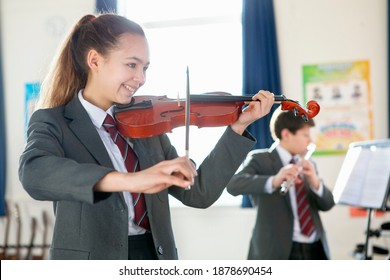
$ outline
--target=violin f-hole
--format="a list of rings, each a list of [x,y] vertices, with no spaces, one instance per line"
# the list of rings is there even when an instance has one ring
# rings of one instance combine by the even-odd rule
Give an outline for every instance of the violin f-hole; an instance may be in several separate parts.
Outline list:
[[[169,110],[161,112],[160,115],[161,117],[165,118],[167,117],[166,114],[171,113],[175,113],[180,112],[184,110],[184,107],[183,106],[179,106],[179,108],[175,110]]]

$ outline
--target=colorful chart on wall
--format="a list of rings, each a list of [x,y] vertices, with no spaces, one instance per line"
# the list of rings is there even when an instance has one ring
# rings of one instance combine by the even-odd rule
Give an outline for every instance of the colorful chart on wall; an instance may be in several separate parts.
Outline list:
[[[316,124],[315,131],[315,142],[317,146],[316,154],[330,154],[345,153],[348,149],[349,144],[353,142],[371,140],[373,139],[373,126],[369,63],[368,61],[353,61],[355,62],[303,65],[303,77],[304,101],[315,100],[320,104],[321,110],[319,114],[314,118]]]

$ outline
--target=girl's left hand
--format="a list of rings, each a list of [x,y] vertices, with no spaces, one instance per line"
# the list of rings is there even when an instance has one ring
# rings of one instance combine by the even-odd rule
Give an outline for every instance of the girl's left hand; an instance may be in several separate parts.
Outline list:
[[[249,125],[255,121],[268,114],[271,108],[274,103],[274,97],[273,93],[264,90],[260,90],[257,94],[252,97],[252,100],[240,115],[237,121],[230,126],[237,134],[242,134]]]

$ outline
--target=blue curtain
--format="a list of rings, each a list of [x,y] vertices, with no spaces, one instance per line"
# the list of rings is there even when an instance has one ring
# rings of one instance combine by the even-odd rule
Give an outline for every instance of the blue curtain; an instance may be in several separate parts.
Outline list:
[[[275,21],[274,17],[273,0],[243,0],[243,17],[242,21],[243,31],[243,95],[252,95],[256,93],[261,89],[269,90],[275,94],[281,94],[281,86],[279,68],[278,49],[277,45]],[[249,130],[257,139],[257,143],[255,148],[265,148],[270,146],[273,141],[269,129],[269,122],[272,114],[268,114],[267,116],[254,123],[250,126]]]
[[[243,0],[242,24],[243,48],[243,95],[252,95],[256,93],[261,89],[268,90],[277,95],[281,94],[281,88],[276,30],[274,15],[273,0]],[[251,125],[248,129],[257,139],[257,143],[255,148],[269,148],[273,142],[269,127],[271,116],[276,107],[274,106],[271,113]],[[242,207],[250,207],[250,200],[244,196],[243,199]]]
[[[113,12],[113,13],[117,12],[117,0],[96,0],[96,10],[98,13],[102,13]]]
[[[0,31],[0,216],[5,216],[5,200],[6,178],[6,137],[5,124],[4,103],[4,98],[3,77],[2,56],[3,54],[1,48],[1,40],[2,36]]]

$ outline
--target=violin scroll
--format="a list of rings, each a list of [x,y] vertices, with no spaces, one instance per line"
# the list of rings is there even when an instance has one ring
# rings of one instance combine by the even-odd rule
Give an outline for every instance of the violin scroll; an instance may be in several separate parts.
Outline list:
[[[320,105],[314,100],[310,100],[306,105],[307,110],[307,114],[309,118],[313,118],[319,113],[320,109]]]
[[[320,109],[320,107],[318,103],[314,100],[310,100],[306,105],[307,110],[301,107],[299,103],[298,102],[286,99],[285,101],[281,101],[281,109],[283,110],[292,111],[296,117],[300,116],[301,117],[307,122],[308,120],[313,118],[319,113]]]

